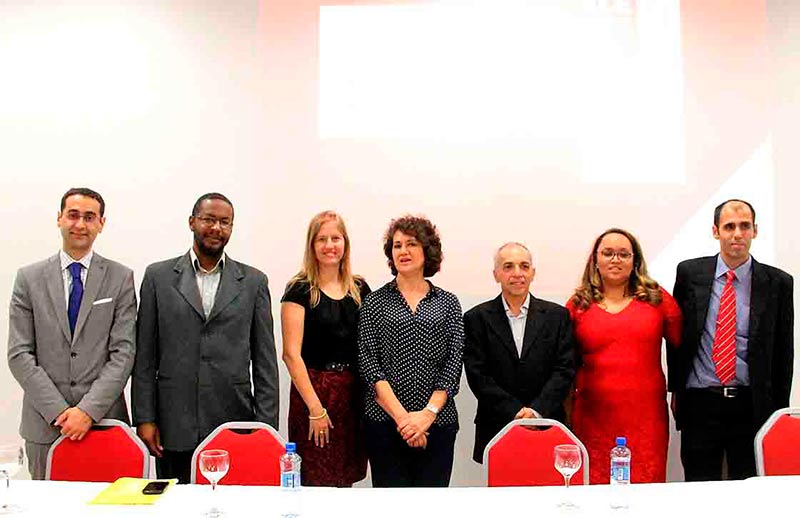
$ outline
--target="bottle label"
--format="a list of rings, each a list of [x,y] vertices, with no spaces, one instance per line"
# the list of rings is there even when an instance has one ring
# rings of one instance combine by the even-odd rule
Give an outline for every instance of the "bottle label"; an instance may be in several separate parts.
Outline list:
[[[618,482],[626,482],[630,481],[630,466],[627,464],[620,464],[612,466],[611,471],[611,480]]]
[[[301,484],[300,473],[292,472],[286,472],[281,474],[281,486],[284,488],[299,488]]]

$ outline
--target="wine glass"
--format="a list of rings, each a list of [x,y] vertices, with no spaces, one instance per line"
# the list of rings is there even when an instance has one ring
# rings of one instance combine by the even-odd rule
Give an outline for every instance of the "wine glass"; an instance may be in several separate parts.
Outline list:
[[[555,469],[561,473],[564,478],[565,490],[569,488],[569,483],[572,476],[581,468],[582,462],[582,458],[580,448],[574,444],[563,444],[554,447],[554,463]],[[567,500],[558,505],[562,508],[577,508],[577,505]]]
[[[200,453],[199,458],[199,465],[201,473],[210,483],[212,487],[212,493],[214,492],[217,484],[228,472],[230,464],[230,460],[229,453],[225,450],[205,450]],[[213,505],[204,515],[208,518],[217,518],[223,516],[224,513]]]
[[[2,505],[0,505],[0,514],[9,514],[17,512],[22,509],[18,506],[10,503],[10,478],[16,474],[23,465],[24,457],[23,448],[19,445],[8,444],[6,445],[0,445],[0,476],[5,477],[5,498],[2,499]]]

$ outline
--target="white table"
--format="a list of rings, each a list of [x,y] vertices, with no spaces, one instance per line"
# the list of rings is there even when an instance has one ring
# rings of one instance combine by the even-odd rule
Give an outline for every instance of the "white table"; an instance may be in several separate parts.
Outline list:
[[[545,487],[509,488],[385,489],[347,489],[305,488],[301,490],[300,518],[478,518],[511,517],[542,518],[550,516],[581,517],[647,517],[692,518],[699,516],[710,518],[755,518],[796,515],[797,493],[800,489],[800,477],[768,477],[735,482],[678,483],[638,485],[631,487],[628,509],[610,509],[610,486],[573,486],[568,491],[569,499],[580,507],[574,510],[562,510],[557,505],[565,496],[564,488]],[[179,518],[199,516],[214,503],[230,518],[240,517],[279,518],[285,507],[285,495],[278,487],[220,486],[212,496],[210,486],[172,486],[154,506],[95,506],[86,503],[108,485],[103,483],[39,482],[13,480],[11,487],[11,499],[25,507],[20,517],[162,517]]]

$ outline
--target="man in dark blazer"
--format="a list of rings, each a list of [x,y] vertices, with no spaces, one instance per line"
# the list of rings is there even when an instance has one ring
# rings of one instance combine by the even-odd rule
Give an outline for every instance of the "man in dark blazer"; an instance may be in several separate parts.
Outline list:
[[[20,269],[16,277],[10,305],[8,355],[9,369],[24,390],[20,434],[25,439],[29,470],[33,479],[45,478],[47,453],[52,443],[61,435],[77,440],[83,439],[94,423],[104,418],[112,418],[128,422],[128,412],[123,393],[134,362],[136,303],[133,273],[129,268],[96,254],[91,247],[105,224],[105,202],[98,192],[86,188],[72,188],[63,195],[57,221],[62,237],[62,248],[56,255]]]
[[[528,291],[535,273],[529,250],[521,243],[506,243],[495,253],[494,278],[500,284],[502,293],[494,299],[478,305],[464,315],[465,341],[464,363],[468,382],[478,401],[473,459],[481,464],[486,445],[503,427],[514,419],[540,417],[565,420],[564,403],[575,374],[573,329],[567,310],[562,306],[533,297]]]
[[[230,421],[260,421],[278,427],[278,375],[267,277],[259,270],[233,260],[223,252],[230,237],[234,218],[233,205],[224,195],[210,193],[199,197],[188,221],[194,236],[193,247],[182,256],[150,265],[145,272],[140,293],[141,299],[137,329],[138,339],[132,386],[132,408],[137,431],[156,459],[158,478],[178,478],[183,484],[190,480],[192,454],[197,445],[220,424]]]
[[[687,481],[722,479],[722,463],[725,456],[729,479],[741,479],[756,475],[753,443],[756,432],[775,409],[789,406],[793,366],[793,278],[781,270],[758,262],[749,254],[750,246],[758,231],[753,207],[743,200],[727,200],[715,209],[712,231],[720,246],[719,255],[688,260],[678,264],[674,296],[685,316],[681,345],[677,348],[668,348],[669,391],[673,394],[672,404],[677,426],[681,433],[681,456]]]

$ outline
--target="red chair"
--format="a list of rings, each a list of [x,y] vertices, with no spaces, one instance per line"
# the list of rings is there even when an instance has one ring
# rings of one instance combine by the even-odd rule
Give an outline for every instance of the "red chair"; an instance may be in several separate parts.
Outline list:
[[[73,441],[62,435],[54,442],[48,453],[45,479],[49,480],[97,482],[112,482],[121,477],[149,478],[150,455],[146,447],[127,423],[113,419],[104,419],[92,427],[81,441]]]
[[[757,472],[758,476],[783,475],[800,475],[800,408],[786,408],[775,411],[759,430],[754,441]]]
[[[285,441],[274,428],[267,424],[259,422],[229,422],[221,425],[208,435],[196,448],[192,457],[191,484],[209,484],[200,472],[198,462],[200,452],[212,449],[228,450],[230,457],[230,467],[228,472],[219,483],[226,485],[255,485],[276,486],[280,485],[280,472],[279,459],[285,452]]]
[[[579,446],[582,456],[582,467],[571,479],[572,484],[589,484],[589,459],[587,450],[581,442],[568,428],[558,421],[550,419],[519,419],[509,423],[488,443],[484,453],[483,462],[488,487],[507,486],[538,486],[547,485],[558,486],[564,484],[563,476],[554,468],[554,446],[561,444],[574,444]]]

